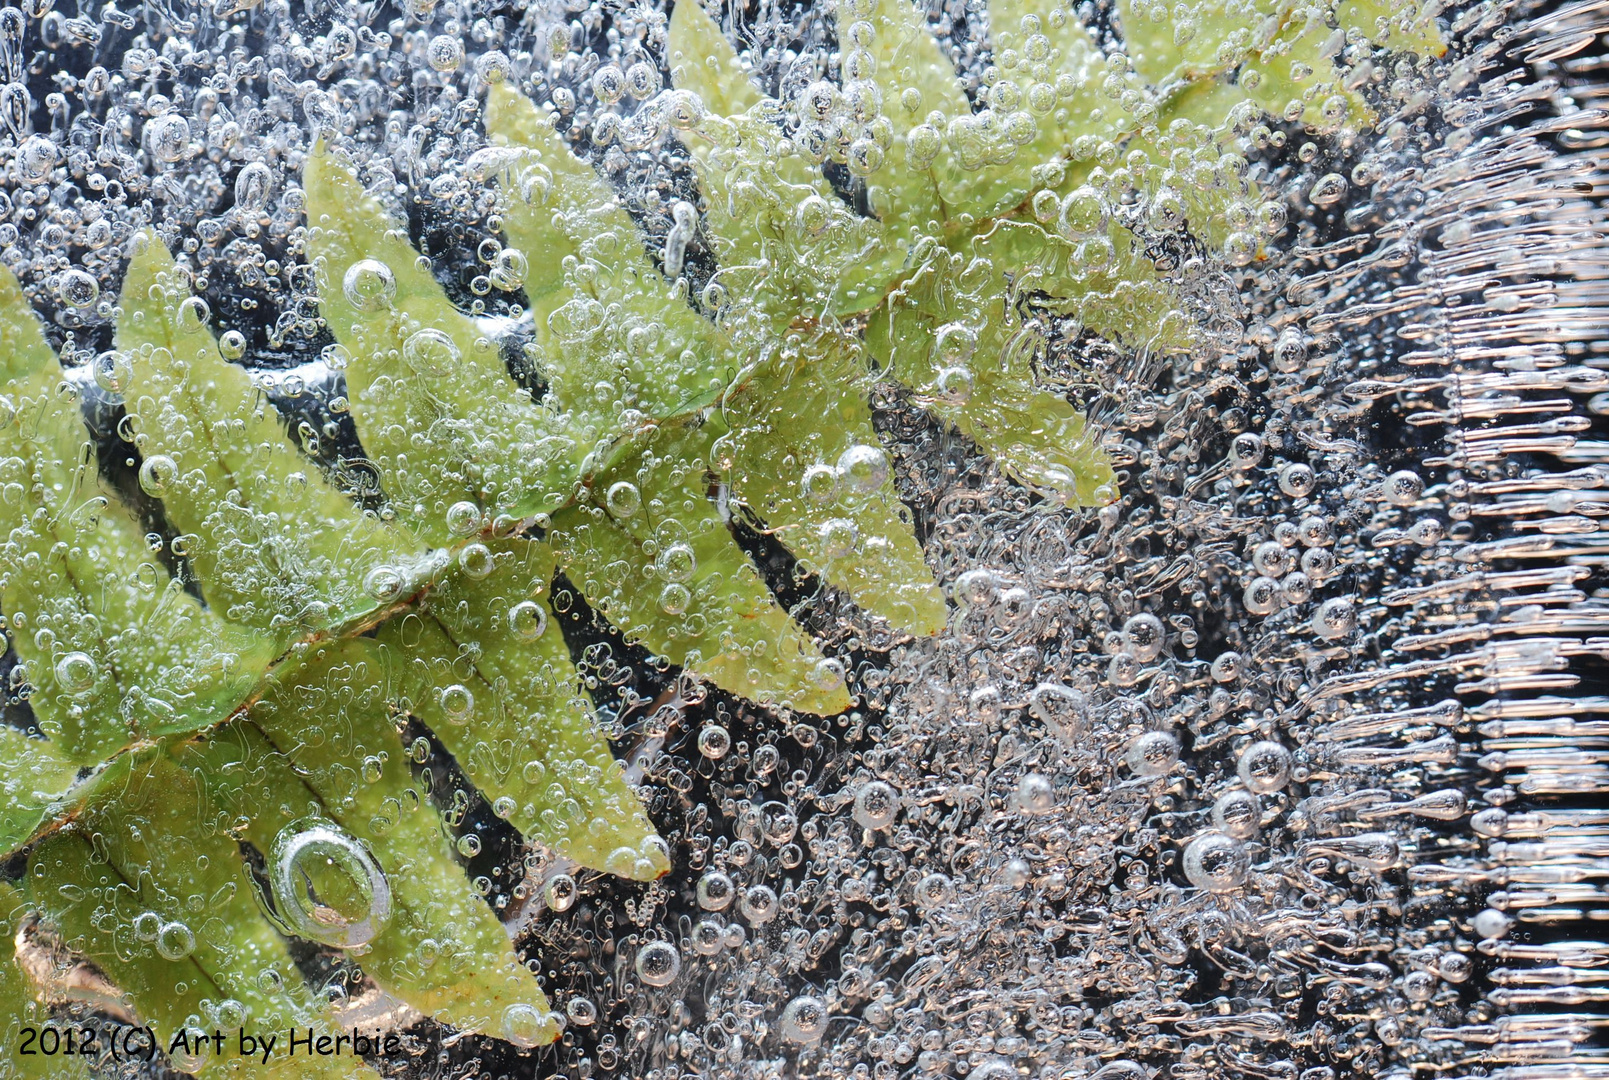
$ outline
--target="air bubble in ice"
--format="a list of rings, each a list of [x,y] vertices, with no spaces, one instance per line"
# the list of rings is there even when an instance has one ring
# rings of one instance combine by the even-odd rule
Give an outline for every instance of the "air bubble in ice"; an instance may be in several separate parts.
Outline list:
[[[83,270],[74,268],[63,272],[57,284],[57,293],[63,303],[69,307],[83,309],[91,307],[100,297],[99,283],[95,277]]]
[[[1143,613],[1132,617],[1123,624],[1122,633],[1125,648],[1138,662],[1145,663],[1154,660],[1160,653],[1165,639],[1165,631],[1161,620],[1151,613]]]
[[[1247,840],[1255,836],[1259,830],[1262,813],[1261,805],[1256,795],[1250,791],[1242,789],[1233,789],[1218,797],[1213,804],[1210,817],[1215,827],[1235,840]]]
[[[1418,473],[1410,470],[1400,470],[1389,475],[1383,483],[1384,493],[1388,502],[1397,506],[1410,506],[1419,500],[1424,490],[1424,481]]]
[[[450,72],[455,70],[462,64],[464,53],[462,40],[455,35],[441,34],[431,39],[426,48],[426,55],[431,68],[438,72]]]
[[[706,724],[698,731],[697,742],[698,750],[704,757],[717,760],[725,756],[731,745],[730,735],[725,728],[714,724]]]
[[[549,1041],[555,1023],[550,1015],[527,1003],[517,1002],[504,1006],[499,1032],[502,1038],[517,1047],[530,1048],[542,1045]]]
[[[642,500],[640,491],[637,486],[627,481],[618,481],[608,488],[605,501],[609,512],[618,519],[632,518],[640,509]]]
[[[1186,845],[1182,859],[1183,872],[1192,885],[1214,893],[1235,892],[1244,883],[1248,867],[1247,855],[1241,844],[1228,835],[1216,832],[1208,832],[1196,837]]]
[[[525,641],[533,641],[541,637],[547,627],[547,615],[542,605],[535,601],[527,600],[513,605],[508,612],[507,621],[510,631],[519,639]]]
[[[762,925],[774,919],[778,912],[778,897],[774,889],[767,885],[759,884],[751,886],[743,891],[739,901],[739,909],[746,920],[755,925]]]
[[[1078,738],[1083,732],[1088,717],[1088,706],[1086,697],[1079,691],[1060,684],[1042,683],[1035,687],[1030,696],[1030,712],[1061,738],[1070,740]]]
[[[462,683],[452,683],[440,689],[437,696],[437,702],[449,722],[457,724],[466,723],[474,709],[475,699],[473,692]]]
[[[1268,740],[1261,740],[1251,744],[1242,751],[1237,762],[1236,771],[1240,779],[1251,792],[1265,794],[1279,791],[1289,782],[1293,761],[1289,750],[1279,743]]]
[[[266,208],[273,189],[273,171],[262,161],[253,161],[244,166],[236,176],[234,188],[235,206],[240,211],[254,214],[262,212]]]
[[[1254,433],[1247,432],[1236,436],[1231,444],[1230,458],[1235,468],[1245,470],[1253,469],[1261,463],[1264,453],[1264,444],[1262,438]]]
[[[188,123],[184,116],[176,112],[170,112],[149,121],[145,127],[144,138],[146,147],[153,156],[166,163],[177,162],[185,156],[189,145],[190,133]]]
[[[74,650],[64,653],[55,661],[54,672],[57,683],[65,693],[76,696],[84,694],[92,688],[98,675],[98,664],[88,653]]]
[[[1506,913],[1493,908],[1486,908],[1477,913],[1472,920],[1472,927],[1477,937],[1486,940],[1503,938],[1515,924],[1515,919]]]
[[[893,822],[899,807],[898,795],[890,785],[881,781],[867,781],[857,787],[853,800],[853,815],[856,821],[865,828],[874,830],[886,828]]]
[[[155,939],[155,948],[159,955],[170,961],[179,961],[191,955],[197,943],[194,932],[185,922],[175,920],[164,923],[160,926]]]
[[[886,454],[880,447],[858,444],[847,449],[838,459],[837,470],[848,488],[858,493],[865,494],[876,491],[886,483],[889,473],[889,466]]]
[[[344,273],[342,281],[343,294],[350,305],[360,312],[376,312],[388,309],[393,305],[397,291],[397,283],[391,268],[384,263],[374,259],[362,259],[349,266]],[[446,336],[439,331],[426,330],[418,333]],[[409,356],[405,346],[404,355]]]
[[[820,998],[808,995],[803,995],[790,1000],[782,1011],[779,1023],[780,1035],[788,1042],[801,1045],[809,1045],[818,1042],[825,1031],[828,1012],[826,1003]]]
[[[549,909],[557,913],[566,912],[574,905],[579,895],[578,885],[573,876],[561,872],[549,878],[543,890],[544,903]]]
[[[646,984],[657,988],[668,986],[675,981],[681,970],[681,957],[675,946],[666,941],[651,941],[638,950],[634,965],[637,975]]]
[[[294,934],[325,945],[349,949],[367,944],[388,924],[393,900],[389,880],[364,845],[333,823],[288,826],[276,839],[268,858],[268,880],[277,912]]]
[[[655,567],[659,574],[669,582],[684,582],[692,578],[697,568],[697,559],[692,547],[685,543],[678,542],[667,546],[656,558]]]
[[[1344,637],[1356,627],[1356,609],[1350,598],[1336,597],[1325,601],[1314,613],[1311,622],[1315,634],[1324,639],[1335,639]]]
[[[15,159],[19,176],[24,184],[33,185],[42,183],[49,178],[58,161],[58,150],[54,143],[44,137],[33,135],[25,139],[17,150]]]
[[[1181,749],[1179,741],[1173,734],[1163,731],[1150,731],[1142,734],[1132,742],[1125,754],[1124,760],[1132,772],[1138,777],[1154,777],[1166,775],[1178,763]]]
[[[449,335],[439,329],[426,327],[411,334],[403,343],[403,359],[411,369],[423,375],[440,376],[451,372],[462,354]],[[388,267],[373,260],[365,260],[351,267],[346,278],[348,300],[360,310],[377,311],[389,307],[394,301],[396,286]]]
[[[1019,809],[1026,814],[1034,815],[1047,813],[1055,808],[1056,803],[1054,785],[1048,777],[1038,773],[1027,773],[1019,780],[1016,795],[1016,802]]]
[[[1292,498],[1302,498],[1312,493],[1316,480],[1312,469],[1305,464],[1292,462],[1282,466],[1278,472],[1278,484],[1281,491]]]

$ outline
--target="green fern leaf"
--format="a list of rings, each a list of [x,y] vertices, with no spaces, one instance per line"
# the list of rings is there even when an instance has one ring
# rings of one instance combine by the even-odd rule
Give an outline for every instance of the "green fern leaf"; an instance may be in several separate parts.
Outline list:
[[[1139,118],[1101,91],[1108,76],[1103,53],[1082,21],[1056,6],[1047,11],[1026,0],[989,0],[990,40],[999,59],[1009,53],[1017,61],[1009,83],[1038,119],[1037,129],[1018,151],[1019,159],[1033,166],[1076,158],[1075,149],[1090,141],[1120,140],[1139,127]],[[1032,171],[1021,173],[1023,185],[1012,190],[1017,205],[1032,193]],[[1152,96],[1137,79],[1129,78],[1128,85],[1138,93],[1141,104],[1152,105]],[[1045,64],[1045,79],[1035,77],[1035,64]]]
[[[898,628],[924,635],[936,634],[947,622],[947,612],[895,488],[889,462],[880,447],[863,393],[864,367],[837,342],[829,340],[812,348],[801,348],[792,359],[779,358],[763,365],[749,382],[727,400],[724,419],[731,429],[732,495],[810,568],[845,591],[861,609],[881,616]],[[785,400],[793,405],[784,415],[775,404]]]
[[[289,637],[293,630],[318,631],[368,616],[386,599],[415,592],[426,569],[423,549],[408,535],[362,512],[290,446],[271,403],[242,368],[224,361],[168,251],[154,235],[147,233],[126,272],[116,344],[128,355],[131,371],[124,397],[145,462],[141,475],[147,493],[161,497],[169,523],[193,540],[187,549],[209,604],[232,620]]]
[[[556,563],[551,549],[541,542],[513,539],[465,550],[471,560],[444,580],[415,615],[388,623],[378,634],[410,712],[427,723],[498,812],[530,838],[584,866],[639,880],[653,880],[670,870],[669,855],[596,728],[592,710],[553,614],[548,594]]]
[[[1168,88],[1179,82],[1194,82],[1233,70],[1257,47],[1266,43],[1267,36],[1275,26],[1276,1],[1264,0],[1248,3],[1227,0],[1196,5],[1188,22],[1176,21],[1169,10],[1133,0],[1119,0],[1117,7],[1127,53],[1139,73],[1154,86]],[[1159,11],[1166,17],[1156,20]]]
[[[920,13],[903,3],[839,7],[840,39],[856,43],[857,52],[844,56],[846,74],[862,70],[879,85],[882,113],[904,139],[918,126],[905,106],[950,111],[943,140],[935,123],[919,133],[921,169],[889,161],[877,178],[890,185],[881,202],[874,186],[871,202],[886,223],[910,231],[912,218],[969,223],[1019,204],[1031,190],[1035,159],[1011,147],[1002,163],[989,157],[1011,138],[990,136],[972,116],[970,104]],[[1015,476],[1064,498],[1089,499],[1110,480],[1084,431],[1083,418],[1054,395],[1035,390],[1033,373],[1010,369],[1002,379],[992,363],[1005,338],[973,343],[959,363],[927,369],[911,355],[927,355],[934,331],[951,320],[940,303],[921,316],[922,328],[903,336],[879,329],[892,311],[907,308],[913,281],[925,275],[906,269],[907,279],[884,312],[874,313],[868,337],[873,353],[894,373],[911,372],[935,411],[975,438]],[[1182,328],[1162,319],[1174,300],[1148,261],[1136,256],[1127,230],[1113,227],[1111,251],[1054,282],[1065,298],[1080,302],[1087,325],[1117,341],[1136,339],[1174,349],[1184,344]],[[710,93],[717,111],[742,103],[753,109],[760,99],[743,75],[730,45],[710,43],[718,30],[702,10],[694,9],[672,26],[671,50],[685,60],[676,70],[680,85]],[[1063,19],[1055,29],[1068,54],[1061,58],[1075,87],[1087,82],[1095,56],[1093,43],[1081,26]],[[1036,131],[1023,139],[1034,153],[1059,155],[1077,135],[1133,129],[1133,117],[1083,131],[1058,131],[1056,138],[1042,144]],[[744,145],[749,130],[729,123],[731,146],[695,152],[707,189],[732,152]],[[883,293],[872,273],[891,283],[897,270],[872,258],[854,285],[856,301]],[[933,392],[941,367],[948,380],[980,384],[965,404]],[[780,267],[789,262],[751,237],[733,237],[729,248],[752,259],[758,246]],[[1106,283],[1125,294],[1115,304],[1090,277],[1102,278],[1112,255],[1118,260]],[[1032,27],[1012,5],[1000,4],[994,17]],[[738,157],[731,173],[762,175],[762,165]],[[1033,400],[1022,415],[996,405],[1003,393],[1009,401]],[[1012,251],[1007,266],[1036,266]],[[994,321],[993,313],[973,311],[978,326]],[[978,245],[991,242],[985,223]],[[688,57],[710,56],[709,63],[687,62]]]
[[[0,848],[8,852],[18,850],[32,837],[43,821],[52,816],[77,778],[77,765],[62,756],[55,742],[30,736],[15,727],[0,727]]]
[[[866,331],[866,345],[901,381],[917,390],[924,405],[971,437],[1014,478],[1053,497],[1094,504],[1109,498],[1114,476],[1106,457],[1089,433],[1084,417],[1060,396],[1037,387],[1028,351],[1011,346],[1032,340],[1016,320],[1004,323],[968,303],[965,292],[955,289],[948,270],[981,281],[999,273],[993,260],[982,256],[966,262],[960,254],[936,249],[928,251],[923,272],[913,275],[873,317]],[[1027,225],[1002,231],[997,241],[979,246],[997,256],[1030,253],[999,250],[1012,241],[1037,247],[1046,243],[1045,234]],[[1120,322],[1122,318],[1107,305],[1096,305],[1091,313]]]
[[[712,402],[740,367],[727,342],[687,304],[684,292],[672,287],[644,255],[640,233],[628,213],[587,164],[579,160],[530,101],[503,83],[491,88],[485,117],[489,136],[511,148],[509,171],[522,170],[529,175],[514,178],[518,193],[505,201],[505,229],[514,248],[539,254],[536,261],[563,268],[566,256],[575,259],[574,269],[546,279],[531,297],[540,347],[536,360],[549,382],[550,392],[574,423],[586,422],[589,437],[603,439],[631,433],[633,415],[658,418],[682,414]],[[619,317],[606,321],[604,314],[618,305]]]
[[[698,2],[676,4],[667,33],[672,79],[676,88],[698,96],[697,121],[677,134],[692,153],[706,202],[706,225],[716,238],[722,265],[723,290],[756,293],[753,301],[768,314],[768,330],[784,332],[800,311],[827,311],[840,316],[868,309],[903,266],[906,256],[876,219],[860,218],[841,203],[818,167],[808,165],[773,120],[781,104],[767,101],[745,72],[733,47]]]
[[[244,772],[233,806],[259,850],[272,851],[276,835],[308,814],[310,806],[367,846],[389,885],[392,906],[386,923],[367,944],[362,964],[383,989],[425,1013],[462,1029],[502,1035],[537,1025],[519,1038],[532,1043],[551,1040],[548,1004],[532,973],[520,963],[501,924],[471,886],[445,843],[441,821],[410,774],[405,749],[393,726],[388,706],[387,658],[381,646],[364,639],[349,639],[340,645],[316,648],[293,680],[273,687],[248,712],[252,727],[241,727],[231,746],[227,737],[212,741],[237,762],[202,761],[197,777],[217,777]]]
[[[1361,95],[1340,85],[1340,74],[1330,55],[1340,45],[1337,36],[1322,19],[1292,12],[1280,26],[1270,42],[1259,47],[1239,75],[1238,82],[1252,100],[1270,114],[1288,121],[1298,120],[1318,130],[1335,130],[1348,123],[1357,124],[1372,119],[1373,111]]]
[[[905,238],[937,230],[952,216],[945,206],[960,201],[960,186],[977,177],[966,177],[966,165],[977,169],[986,146],[972,127],[972,109],[953,66],[928,28],[924,15],[908,0],[884,0],[880,3],[840,4],[837,8],[839,41],[853,44],[844,53],[845,84],[870,84],[855,87],[862,95],[874,87],[882,116],[890,122],[889,162],[869,185],[871,207],[884,224]]]
[[[63,757],[79,763],[98,764],[134,740],[169,732],[195,730],[222,719],[245,698],[278,649],[261,634],[225,623],[190,597],[155,559],[134,518],[100,485],[95,457],[79,412],[80,392],[65,378],[13,274],[0,266],[0,355],[5,356],[5,387],[0,412],[0,509],[0,600],[33,690],[30,700],[40,727]]]
[[[602,478],[603,498],[568,509],[554,518],[554,535],[561,568],[592,605],[631,640],[728,690],[765,703],[829,716],[851,704],[840,672],[775,601],[708,497],[707,465],[712,459],[714,440],[708,429],[660,430],[645,440],[640,468],[632,475],[612,474]]]
[[[233,837],[216,827],[197,828],[197,820],[212,821],[216,795],[158,748],[120,759],[84,792],[87,802],[75,819],[37,844],[29,859],[30,893],[70,948],[94,961],[127,995],[134,1012],[155,1028],[165,1050],[183,1033],[191,1053],[172,1055],[178,1066],[191,1072],[222,1056],[205,1040],[189,1044],[190,1035],[238,1025],[247,1018],[263,1030],[331,1026],[328,1011],[306,988],[283,941],[257,907],[250,878]],[[327,1058],[306,1064],[286,1061],[263,1075],[355,1078],[375,1075],[352,1058]]]
[[[673,85],[697,96],[701,110],[726,118],[747,114],[765,103],[765,98],[742,65],[741,59],[716,22],[701,3],[692,0],[673,6],[667,33],[667,50]],[[778,161],[777,172],[790,185],[811,187],[824,194],[828,190],[823,179],[796,159]],[[708,159],[709,147],[695,140],[691,145],[695,158]]]
[[[1341,29],[1360,29],[1367,39],[1395,51],[1415,53],[1424,57],[1441,57],[1447,52],[1448,42],[1426,4],[1397,5],[1376,0],[1344,0],[1335,7],[1335,17]]]
[[[309,158],[303,174],[309,224],[307,249],[318,274],[321,310],[347,356],[345,372],[353,417],[399,518],[426,544],[449,547],[497,516],[516,519],[566,502],[590,447],[512,381],[492,336],[454,308],[382,207],[321,143]]]
[[[743,390],[727,399],[725,421],[733,427],[748,454],[738,472],[747,486],[738,496],[794,551],[865,606],[900,626],[934,633],[944,622],[944,610],[908,525],[892,511],[898,499],[887,479],[874,482],[879,499],[858,501],[855,514],[846,506],[825,507],[823,514],[791,494],[802,473],[798,458],[808,444],[837,440],[834,457],[856,444],[876,447],[858,371],[827,352],[785,365],[781,361],[761,364],[766,375],[751,372]],[[587,206],[607,208],[608,226],[617,235],[637,236],[636,229],[585,164],[578,161],[528,101],[507,87],[493,87],[488,128],[507,139],[510,146],[536,148],[543,160],[558,163],[553,170],[560,203],[580,214]],[[790,656],[796,644],[815,667],[822,659],[796,635],[785,633],[786,618],[758,592],[744,555],[731,541],[720,544],[721,529],[709,529],[706,555],[714,558],[728,587],[739,587],[747,597],[746,609],[766,612],[766,622],[785,635]],[[564,213],[546,215],[516,200],[505,221],[515,244],[532,248],[569,242],[553,222]],[[607,575],[590,561],[594,552],[607,563],[630,546],[623,537],[602,536],[613,517],[596,522],[595,544],[577,546],[571,553],[581,582],[598,582]],[[790,422],[784,438],[767,438],[768,419],[790,378],[811,389],[803,414],[808,419]],[[655,613],[651,603],[639,604],[640,629],[657,649],[676,659],[685,654],[674,643],[683,635],[673,624],[652,628],[668,615],[679,620],[688,610]],[[648,312],[661,324],[689,327],[681,335],[714,343],[720,332],[676,300],[677,319],[669,318],[659,297]],[[645,295],[661,280],[639,251],[632,275]],[[690,534],[706,529],[707,499],[683,502],[694,511],[686,525]],[[771,690],[786,694],[812,691],[779,668]],[[829,535],[833,527],[864,530],[865,543],[845,543]],[[695,42],[701,43],[712,27],[699,32],[693,17],[684,18],[682,27],[694,26]],[[728,100],[737,94],[732,79],[717,82]],[[745,676],[727,688],[760,689]],[[581,586],[590,601],[608,602],[606,597]],[[611,252],[617,264],[631,257],[623,250]],[[709,670],[737,672],[724,661]],[[687,462],[682,470],[696,473],[702,466]],[[739,248],[750,240],[738,236],[732,247]],[[599,279],[610,272],[608,265],[599,267]],[[808,445],[808,453],[821,454],[820,446]],[[597,364],[588,369],[588,377],[597,378]],[[828,706],[820,699],[810,711]]]

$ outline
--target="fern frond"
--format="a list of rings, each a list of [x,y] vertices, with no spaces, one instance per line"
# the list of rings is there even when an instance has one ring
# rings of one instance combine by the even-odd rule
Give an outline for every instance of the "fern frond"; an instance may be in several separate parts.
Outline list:
[[[769,704],[827,716],[845,710],[851,703],[840,672],[773,598],[709,498],[705,470],[715,443],[710,430],[663,428],[647,440],[639,469],[633,474],[608,474],[602,499],[575,506],[553,519],[561,566],[591,604],[627,636],[723,688]],[[630,510],[620,504],[618,483],[632,485],[640,494],[629,497]],[[609,491],[616,491],[615,506],[610,506]]]
[[[876,219],[857,216],[839,200],[819,168],[808,164],[775,122],[782,105],[761,95],[715,21],[693,0],[673,7],[668,37],[672,83],[697,101],[692,123],[676,134],[691,152],[705,199],[705,223],[715,238],[723,266],[717,278],[723,291],[751,295],[755,307],[764,313],[767,331],[785,333],[797,315],[825,310],[839,316],[864,310],[906,263],[906,253],[895,234]]]
[[[388,702],[388,661],[384,646],[361,638],[314,650],[292,680],[273,686],[248,712],[249,725],[210,742],[211,753],[223,746],[230,761],[201,761],[197,778],[239,775],[242,782],[230,806],[259,850],[273,852],[277,835],[312,813],[334,823],[371,852],[390,890],[390,913],[365,947],[362,965],[383,989],[425,1013],[460,1028],[496,1034],[534,1014],[543,1022],[530,1041],[547,1042],[552,1036],[546,999],[531,972],[519,962],[506,933],[467,879],[447,845],[441,819],[409,771],[408,752],[395,731]],[[305,718],[314,711],[325,720],[310,731]],[[292,922],[292,930],[310,937],[308,927]]]
[[[580,161],[531,102],[503,83],[490,90],[486,118],[488,136],[512,148],[505,174],[516,189],[505,201],[504,224],[512,246],[562,270],[562,275],[531,300],[540,350],[537,360],[561,411],[603,440],[632,433],[632,415],[658,419],[687,413],[713,401],[741,367],[725,339],[700,317],[646,257],[638,226],[588,164]]]
[[[556,568],[554,553],[546,543],[518,538],[492,542],[447,577],[429,596],[415,615],[388,623],[377,635],[403,697],[399,705],[428,724],[498,813],[528,837],[584,866],[639,880],[652,880],[670,870],[668,853],[597,730],[591,706],[558,625],[549,594]]]
[[[576,516],[587,539],[566,546],[567,568],[589,601],[615,618],[623,605],[633,613],[621,629],[734,692],[792,703],[808,712],[837,711],[848,704],[840,689],[821,695],[837,678],[768,594],[703,493],[702,475],[713,463],[714,427],[681,437],[646,434],[637,443],[642,469],[633,475],[625,467],[598,478],[593,490],[606,492],[621,483],[649,493],[660,487],[652,473],[664,471],[683,492],[646,507],[643,516],[580,511],[554,520],[561,535]],[[785,543],[872,610],[905,628],[934,633],[943,622],[942,605],[907,523],[866,515],[867,545],[826,537],[822,530],[849,524],[839,515],[808,515],[802,502],[779,494],[802,481],[805,469],[789,441],[768,440],[761,430],[787,382],[776,381],[783,368],[813,369],[799,379],[816,379],[810,404],[845,424],[826,426],[877,447],[858,374],[850,365],[770,360],[747,372],[727,401],[724,421],[748,444],[750,457],[735,475],[754,478],[754,494],[768,506],[758,514]],[[512,149],[533,150],[550,168],[559,209],[550,211],[520,197],[510,197],[505,221],[511,241],[528,249],[572,243],[575,227],[560,225],[567,215],[603,214],[614,240],[603,259],[587,258],[588,280],[601,293],[629,261],[628,287],[615,295],[628,320],[639,313],[666,330],[671,349],[689,339],[720,356],[733,349],[721,332],[675,297],[677,316],[666,315],[665,286],[640,249],[637,230],[585,164],[579,161],[527,99],[504,85],[490,93],[487,129]],[[699,590],[655,571],[659,538],[640,534],[647,527],[662,533],[672,523],[700,549],[697,577],[716,591]],[[559,383],[573,386],[571,369],[609,375],[607,352],[579,341],[566,342]],[[752,654],[777,656],[776,664],[739,662],[721,639],[728,632]],[[813,443],[814,421],[791,425],[787,438]],[[622,595],[606,585],[618,563],[625,565]],[[873,484],[886,504],[898,499],[884,477]],[[672,599],[638,594],[638,582],[647,582]],[[574,288],[550,321],[578,302]],[[878,589],[907,596],[884,606]],[[661,454],[669,459],[668,471],[647,461]],[[647,378],[641,371],[624,374],[625,385]],[[736,251],[755,238],[742,235],[731,242]],[[862,554],[854,562],[839,560],[857,546]]]
[[[308,158],[303,176],[309,225],[306,249],[318,275],[321,311],[347,356],[345,374],[353,416],[399,521],[427,545],[447,548],[499,518],[515,520],[567,502],[591,446],[511,379],[493,336],[453,307],[383,207],[359,185],[351,171],[320,143]]]
[[[863,18],[854,4],[837,6],[839,41],[853,43],[844,55],[846,86],[871,97],[871,113],[880,109],[892,129],[892,159],[872,184],[869,194],[873,209],[886,226],[908,237],[936,233],[950,216],[946,206],[961,196],[957,186],[968,164],[975,168],[982,162],[961,160],[962,153],[979,151],[966,138],[942,139],[952,124],[960,136],[971,121],[972,109],[950,61],[927,28],[925,17],[909,0],[888,0],[859,7],[873,9]]]
[[[1028,0],[991,0],[988,4],[990,39],[997,55],[1008,53],[1018,59],[1014,69],[1005,74],[1019,97],[1038,120],[1035,132],[1018,150],[1018,157],[1030,167],[1081,157],[1075,148],[1092,141],[1120,141],[1140,127],[1140,118],[1104,90],[1109,76],[1106,59],[1087,27],[1075,16],[1055,5],[1048,10]],[[1131,76],[1124,79],[1124,89],[1133,91],[1141,105],[1155,105],[1153,96],[1141,81]],[[1031,195],[1032,170],[1020,172],[1024,185],[1013,190],[1012,209]],[[1087,169],[1072,169],[1081,183]],[[1035,72],[1043,64],[1043,79]]]
[[[80,413],[81,390],[64,376],[13,274],[0,266],[0,355],[4,355],[6,381],[0,403],[0,516],[0,602],[32,689],[30,700],[39,726],[61,756],[81,764],[99,764],[133,741],[171,732],[195,730],[221,720],[247,696],[278,650],[270,640],[252,629],[228,623],[187,595],[156,558],[135,518],[100,482],[95,455]]]
[[[282,641],[360,619],[397,596],[412,594],[429,576],[424,549],[410,535],[363,512],[290,445],[277,413],[243,368],[226,362],[201,318],[204,307],[195,301],[167,249],[153,233],[141,237],[125,278],[117,340],[131,367],[124,398],[144,460],[140,478],[146,493],[161,499],[168,522],[188,538],[187,550],[209,605],[233,622],[266,630]]]
[[[1335,17],[1342,29],[1359,29],[1366,39],[1394,51],[1415,53],[1425,57],[1441,57],[1448,51],[1448,40],[1433,18],[1433,9],[1427,4],[1411,4],[1404,7],[1375,0],[1344,0],[1336,6]]]
[[[948,615],[893,481],[893,466],[879,444],[862,388],[867,381],[863,361],[840,341],[830,339],[769,360],[726,403],[724,419],[731,432],[731,496],[800,558],[803,565],[844,590],[859,607],[913,633],[932,635],[943,628]],[[786,400],[794,405],[785,416],[777,410],[776,402]]]
[[[57,812],[64,797],[76,781],[78,766],[62,754],[57,744],[51,740],[33,737],[15,727],[0,727],[0,846],[6,851],[15,851],[30,839],[42,823]]]
[[[71,822],[35,846],[29,858],[30,894],[68,947],[91,960],[124,991],[135,1013],[157,1028],[165,1050],[175,1035],[237,1026],[246,1019],[265,1028],[313,1027],[327,1032],[332,1026],[327,1003],[319,1002],[302,981],[283,940],[257,907],[252,881],[233,837],[217,826],[216,776],[202,784],[158,747],[120,758],[82,793],[84,803]],[[347,1078],[373,1077],[372,1071],[351,1058],[312,1062],[306,1075]],[[175,1056],[175,1065],[189,1072],[222,1062],[205,1052]],[[296,1074],[282,1064],[278,1075]]]

